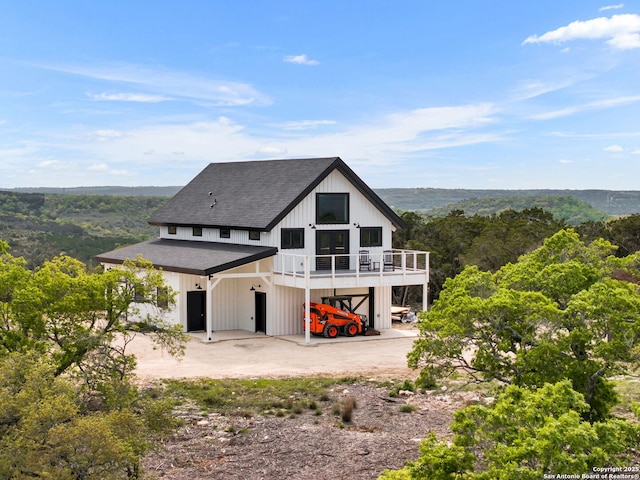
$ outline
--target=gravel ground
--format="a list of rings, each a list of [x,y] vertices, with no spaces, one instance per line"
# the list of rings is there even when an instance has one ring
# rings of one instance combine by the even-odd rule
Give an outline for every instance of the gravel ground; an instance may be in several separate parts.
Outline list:
[[[419,455],[419,443],[431,430],[442,438],[450,438],[449,426],[453,411],[478,399],[469,394],[436,393],[389,397],[389,390],[366,381],[339,386],[333,390],[331,400],[320,405],[321,416],[310,410],[297,415],[278,417],[271,415],[248,418],[211,414],[203,417],[201,413],[185,411],[178,413],[185,421],[185,426],[165,442],[159,450],[146,458],[144,464],[147,471],[153,478],[183,480],[223,479],[228,480],[267,479],[318,480],[344,480],[376,479],[383,470],[401,468],[407,460],[415,460]],[[344,422],[331,411],[335,402],[347,397],[355,399],[356,405],[351,422]],[[415,406],[413,411],[403,412],[400,407],[407,404]]]
[[[206,343],[193,339],[188,343],[185,357],[180,362],[153,348],[149,338],[140,335],[128,348],[138,356],[138,374],[142,379],[207,377],[212,378],[270,378],[312,375],[337,376],[356,376],[364,380],[335,387],[328,402],[320,402],[318,412],[310,410],[291,416],[260,415],[249,418],[211,414],[204,416],[200,411],[186,409],[176,413],[186,423],[155,452],[145,459],[144,465],[150,478],[184,480],[218,479],[233,480],[285,479],[300,480],[376,479],[384,469],[396,469],[419,456],[419,442],[432,430],[441,438],[450,438],[449,425],[455,410],[477,399],[468,394],[441,392],[390,397],[389,389],[368,380],[396,379],[414,379],[417,373],[406,366],[406,356],[418,331],[414,324],[398,324],[378,337],[339,338],[335,340],[314,337],[311,345],[305,345],[303,337],[277,338],[243,332],[220,332],[216,342]],[[351,422],[343,422],[334,412],[334,404],[346,398],[354,398],[356,405]],[[405,413],[400,409],[406,404],[413,405],[411,411]]]

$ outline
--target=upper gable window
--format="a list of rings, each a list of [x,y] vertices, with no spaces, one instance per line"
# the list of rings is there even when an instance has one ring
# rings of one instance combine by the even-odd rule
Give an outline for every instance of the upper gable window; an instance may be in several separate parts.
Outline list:
[[[349,193],[316,193],[316,224],[344,224],[349,223]]]
[[[192,231],[192,235],[195,236],[201,237],[203,233],[202,228],[203,227],[193,227]]]
[[[220,231],[220,238],[230,238],[231,234],[230,232],[231,232],[230,228],[221,228]]]
[[[168,234],[173,235],[177,234],[177,227],[174,225],[170,225],[166,228],[168,229]]]

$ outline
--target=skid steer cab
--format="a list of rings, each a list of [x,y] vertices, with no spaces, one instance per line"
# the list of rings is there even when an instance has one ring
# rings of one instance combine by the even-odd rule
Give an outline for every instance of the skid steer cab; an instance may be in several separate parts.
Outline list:
[[[367,316],[334,307],[328,304],[310,302],[310,333],[317,335],[322,335],[328,338],[334,338],[340,335],[351,337],[359,334],[363,335],[366,333],[368,326]],[[303,330],[306,331],[306,323],[303,309]]]

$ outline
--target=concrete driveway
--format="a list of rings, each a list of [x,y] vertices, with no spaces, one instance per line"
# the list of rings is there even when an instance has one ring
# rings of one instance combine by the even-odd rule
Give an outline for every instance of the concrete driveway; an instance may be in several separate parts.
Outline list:
[[[304,336],[269,337],[262,334],[240,331],[215,332],[211,342],[204,342],[204,336],[191,335],[183,359],[177,360],[161,350],[155,350],[148,336],[140,334],[128,345],[127,351],[136,355],[138,359],[137,373],[142,379],[207,377],[212,378],[248,378],[317,375],[335,376],[358,375],[377,377],[415,377],[418,372],[407,368],[406,355],[410,350],[417,333],[417,327],[404,325],[398,328],[382,331],[380,336],[339,337],[335,339],[312,337],[310,344],[305,344]]]

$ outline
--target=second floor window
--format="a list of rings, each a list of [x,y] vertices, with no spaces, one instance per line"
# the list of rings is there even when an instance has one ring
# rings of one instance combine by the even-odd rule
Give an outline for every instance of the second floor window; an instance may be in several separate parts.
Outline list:
[[[316,224],[344,224],[349,223],[349,193],[316,193]]]
[[[260,240],[260,231],[251,230],[250,232],[249,230],[249,240],[258,241]]]
[[[202,227],[193,227],[192,231],[192,235],[195,236],[201,237],[202,235]]]
[[[168,234],[173,235],[177,234],[177,228],[175,225],[171,225],[167,227],[168,231]]]
[[[230,229],[228,228],[221,228],[220,231],[220,238],[230,238]]]
[[[375,247],[382,246],[382,227],[360,227],[360,247]]]
[[[281,249],[289,249],[304,248],[304,229],[282,229],[281,234]]]

